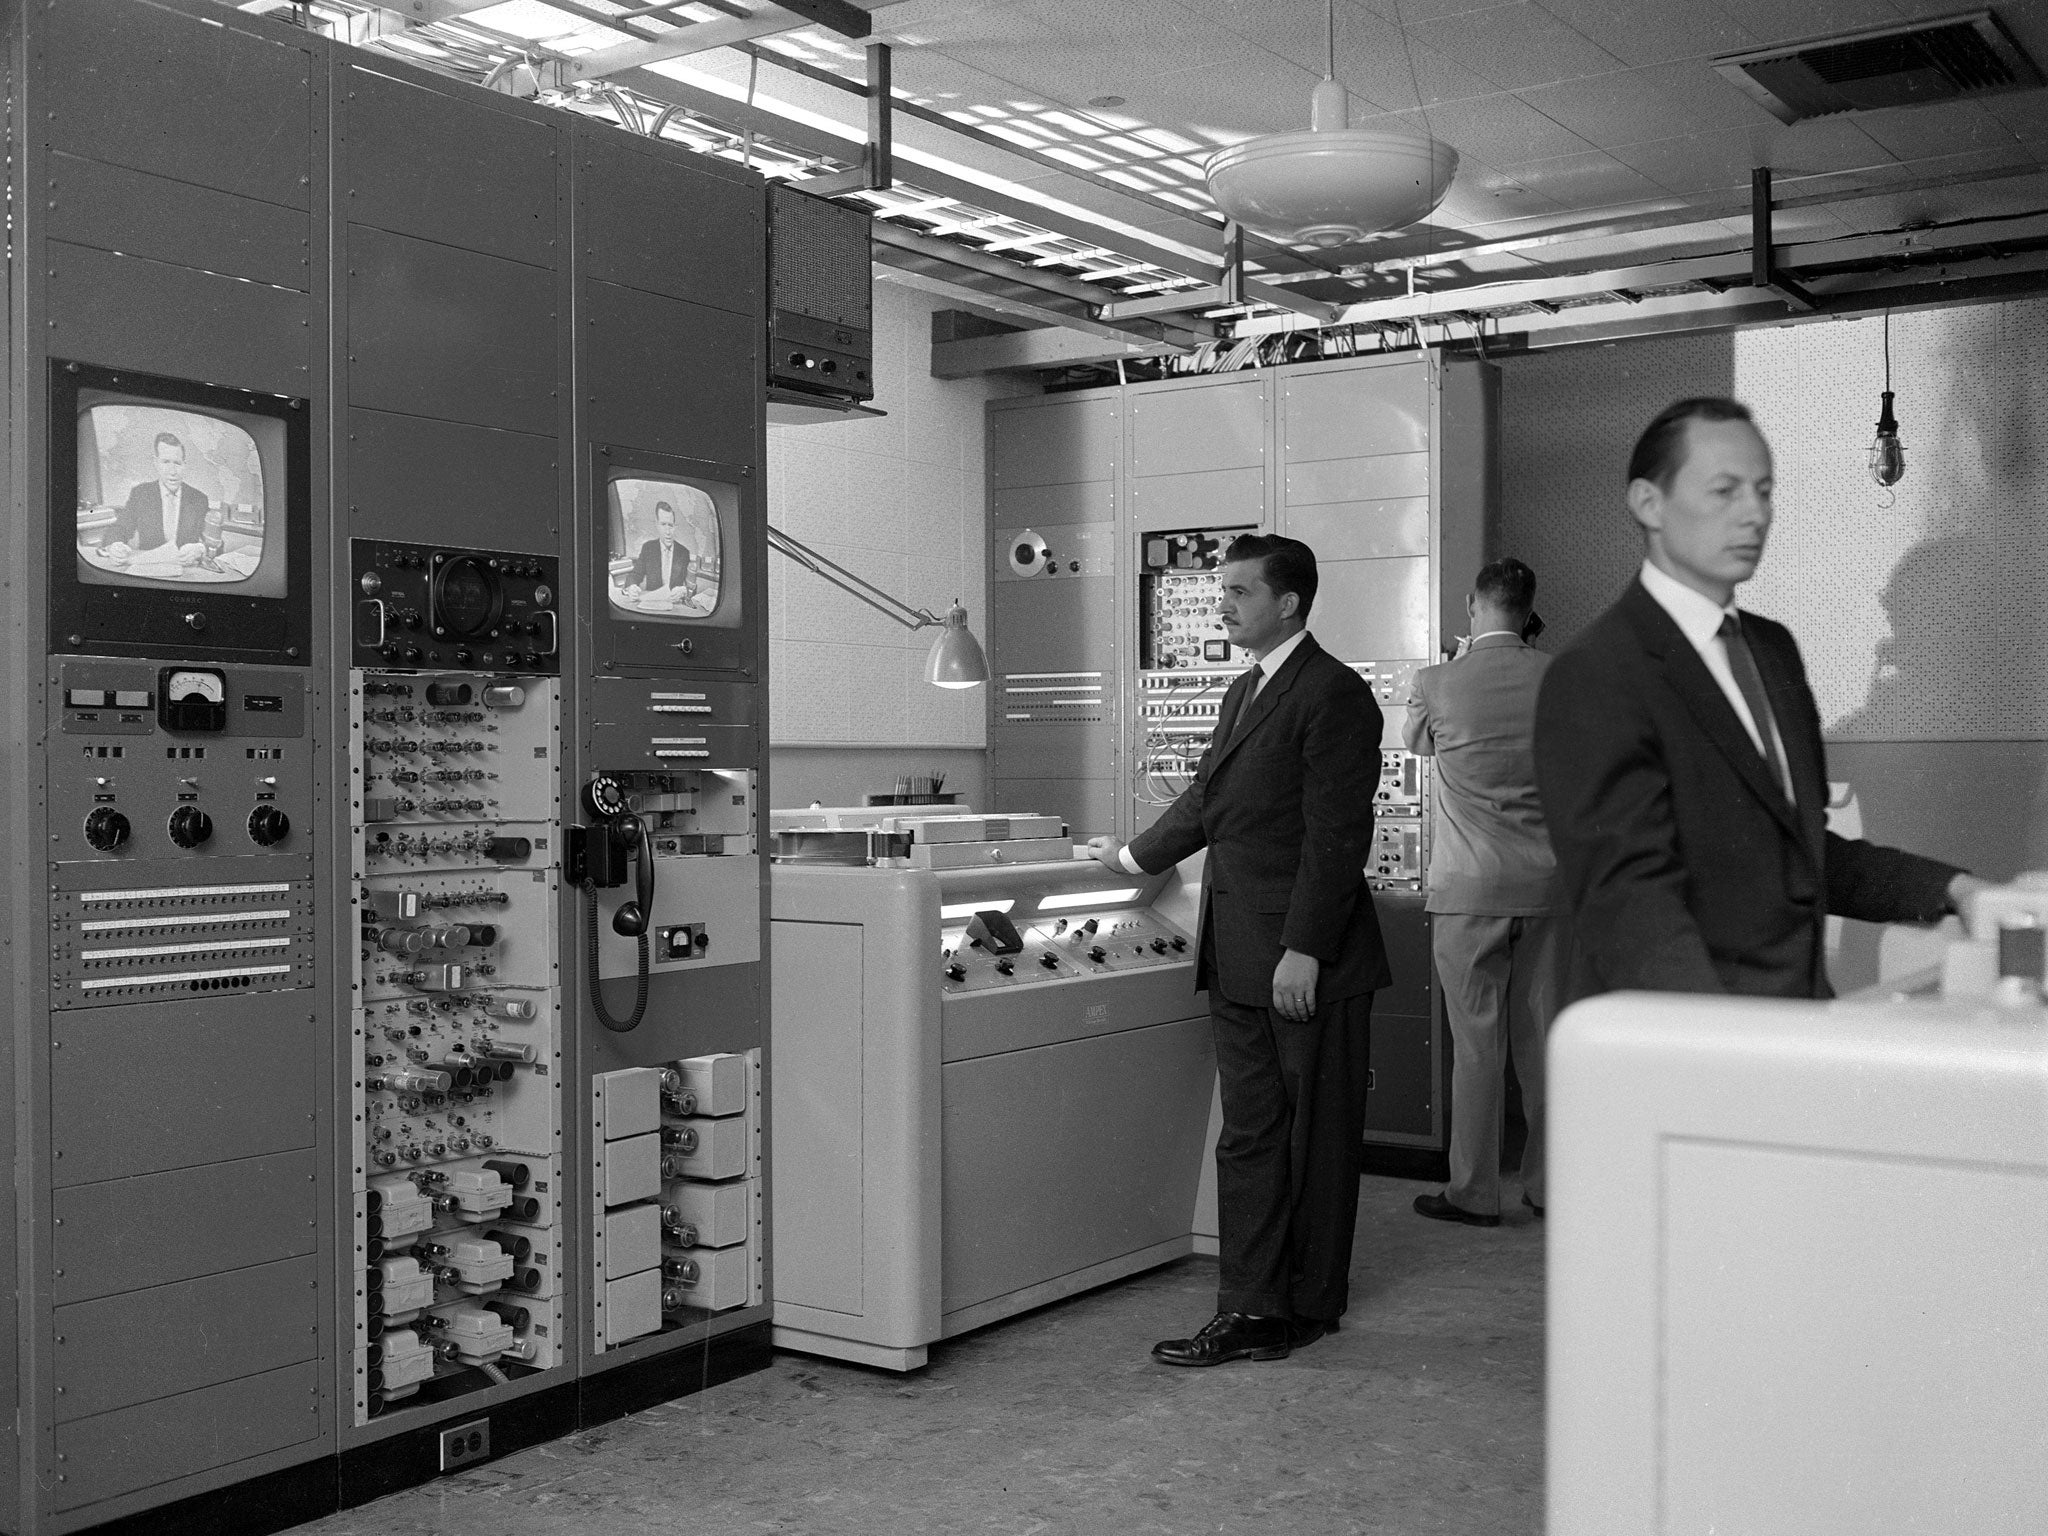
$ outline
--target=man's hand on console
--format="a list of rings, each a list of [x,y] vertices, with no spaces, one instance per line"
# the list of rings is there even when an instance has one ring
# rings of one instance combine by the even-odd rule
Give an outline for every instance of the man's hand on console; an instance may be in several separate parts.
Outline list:
[[[1321,962],[1315,957],[1289,948],[1285,950],[1272,978],[1273,1010],[1294,1022],[1306,1022],[1316,1012],[1316,991]]]
[[[1112,836],[1097,836],[1089,839],[1086,845],[1096,860],[1115,873],[1126,876],[1129,872],[1121,858],[1122,845]]]
[[[1968,923],[1971,917],[1971,905],[1976,894],[1991,887],[1994,883],[1964,872],[1957,872],[1946,889],[1951,909]]]

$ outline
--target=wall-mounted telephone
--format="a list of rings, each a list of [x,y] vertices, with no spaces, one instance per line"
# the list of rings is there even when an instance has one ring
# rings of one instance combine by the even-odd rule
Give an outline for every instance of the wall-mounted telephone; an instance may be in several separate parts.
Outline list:
[[[613,775],[595,774],[583,789],[584,808],[592,823],[572,833],[571,873],[585,893],[588,907],[589,978],[592,1004],[600,1024],[616,1033],[635,1029],[644,1017],[648,995],[650,964],[648,932],[655,893],[655,869],[652,836],[645,820],[629,808],[625,788]],[[622,903],[611,918],[614,933],[637,940],[636,999],[632,1013],[623,1020],[614,1018],[603,1003],[599,973],[598,890],[624,885],[631,864],[635,889],[634,899]]]

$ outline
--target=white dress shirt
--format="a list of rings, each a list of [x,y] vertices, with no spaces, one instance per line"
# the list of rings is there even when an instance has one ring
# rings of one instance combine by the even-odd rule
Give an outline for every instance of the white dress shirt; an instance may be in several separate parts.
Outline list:
[[[162,525],[165,544],[175,548],[178,544],[178,528],[182,489],[174,491],[159,483],[160,496],[162,504]]]
[[[1247,708],[1278,669],[1299,645],[1308,631],[1304,628],[1260,657],[1255,664],[1257,675],[1250,697],[1246,701]],[[1119,851],[1120,861],[1128,873],[1144,874],[1142,867],[1137,864],[1126,845]],[[1234,731],[1236,721],[1231,722]],[[1217,741],[1212,745],[1223,745]]]
[[[1769,750],[1735,679],[1720,630],[1725,618],[1738,612],[1733,602],[1724,608],[1645,560],[1639,576],[1646,590],[1672,618],[1701,659],[1766,763],[1785,762],[1782,738],[1774,719],[1764,723],[1778,749],[1775,755]]]

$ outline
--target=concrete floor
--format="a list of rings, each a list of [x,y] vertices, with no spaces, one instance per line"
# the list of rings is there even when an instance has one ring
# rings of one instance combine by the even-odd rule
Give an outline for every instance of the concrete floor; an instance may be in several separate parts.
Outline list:
[[[911,1536],[915,1533],[1001,1533],[1005,1536],[1139,1536],[1284,1531],[1308,1536],[1448,1532],[1511,1536],[1541,1532],[1543,1230],[1511,1192],[1513,1214],[1493,1231],[1429,1222],[1408,1209],[1426,1185],[1369,1177],[1363,1181],[1352,1306],[1342,1331],[1280,1361],[1191,1370],[1158,1367],[1147,1356],[1155,1339],[1188,1334],[1214,1311],[1215,1261],[1195,1257],[935,1347],[928,1368],[907,1377],[788,1354],[760,1373],[299,1528],[303,1536],[555,1536],[560,1533],[648,1536]]]

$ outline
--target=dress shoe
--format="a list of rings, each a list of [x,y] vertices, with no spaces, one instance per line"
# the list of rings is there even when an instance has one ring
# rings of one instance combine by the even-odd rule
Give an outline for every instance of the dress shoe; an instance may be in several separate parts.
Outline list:
[[[1153,1346],[1153,1359],[1175,1366],[1211,1366],[1238,1359],[1269,1360],[1286,1358],[1292,1347],[1292,1325],[1288,1318],[1254,1317],[1239,1313],[1220,1312],[1192,1338],[1167,1340]]]
[[[1533,1201],[1525,1192],[1521,1197],[1523,1205],[1533,1212],[1535,1219],[1541,1220],[1545,1218],[1545,1207]]]
[[[1296,1317],[1289,1320],[1290,1330],[1290,1343],[1293,1348],[1301,1348],[1328,1334],[1334,1334],[1339,1328],[1338,1320]]]
[[[1440,1194],[1427,1194],[1416,1197],[1412,1208],[1419,1214],[1430,1219],[1489,1228],[1500,1225],[1499,1215],[1486,1215],[1469,1211],[1457,1206]]]

